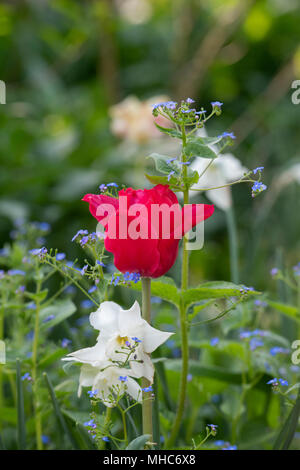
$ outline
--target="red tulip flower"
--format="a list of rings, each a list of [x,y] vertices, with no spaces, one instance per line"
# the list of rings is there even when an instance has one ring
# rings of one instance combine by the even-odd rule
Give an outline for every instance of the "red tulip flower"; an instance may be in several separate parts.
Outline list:
[[[119,191],[119,199],[106,195],[86,194],[83,200],[89,203],[89,208],[92,215],[104,226],[106,234],[104,243],[106,250],[114,254],[114,264],[120,272],[136,272],[142,276],[156,278],[165,274],[173,265],[177,257],[179,241],[183,236],[195,226],[212,215],[214,211],[214,206],[205,204],[190,204],[181,208],[176,195],[168,186],[159,184],[151,189],[137,190],[130,188]]]

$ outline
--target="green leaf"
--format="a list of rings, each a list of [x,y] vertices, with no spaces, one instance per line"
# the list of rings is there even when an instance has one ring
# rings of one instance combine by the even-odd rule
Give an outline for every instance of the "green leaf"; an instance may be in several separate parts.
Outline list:
[[[126,446],[126,450],[143,450],[146,444],[149,440],[151,437],[151,435],[149,434],[144,434],[131,441],[127,447]]]
[[[76,307],[74,303],[69,299],[61,300],[56,302],[52,305],[44,308],[40,311],[40,317],[42,322],[44,320],[51,315],[54,315],[55,318],[45,323],[41,323],[40,328],[42,332],[52,327],[57,325],[75,313]]]
[[[199,287],[186,290],[187,291],[182,292],[182,299],[185,306],[186,307],[205,299],[213,299],[231,297],[241,297],[242,293],[241,294],[242,285],[238,285],[228,282],[220,281],[215,282],[209,282],[201,284]],[[252,295],[259,295],[260,293],[256,291],[248,291],[247,294]]]
[[[278,436],[274,445],[273,450],[288,450],[293,439],[295,433],[297,429],[300,412],[300,391],[299,389],[298,397],[295,404]]]
[[[168,174],[172,171],[174,171],[179,174],[180,174],[181,170],[181,168],[178,162],[174,161],[172,162],[168,162],[170,161],[170,157],[165,155],[163,155],[156,153],[152,153],[146,158],[151,158],[154,160],[155,164],[156,170],[164,174]]]
[[[0,410],[1,421],[4,421],[10,424],[16,425],[18,416],[17,413],[17,409],[12,407],[1,407]]]
[[[44,368],[50,365],[61,358],[65,355],[66,355],[66,349],[63,348],[59,348],[42,359],[41,360],[39,363],[39,367]]]
[[[161,126],[155,122],[154,123],[156,126],[161,132],[166,134],[174,138],[177,138],[182,139],[182,133],[173,128],[166,128]]]
[[[203,158],[214,159],[218,157],[218,155],[209,147],[197,139],[190,139],[187,144],[185,148],[185,150],[186,154],[190,157],[195,156]]]
[[[189,372],[194,375],[198,377],[205,377],[231,384],[241,385],[243,382],[243,376],[242,372],[231,372],[227,370],[229,369],[217,366],[204,366],[196,360],[189,360]],[[181,363],[181,359],[170,359],[166,364],[166,369],[174,371],[181,372],[182,365]],[[265,384],[270,378],[269,374],[264,374],[259,381],[255,383],[254,387],[267,391],[269,386]]]
[[[23,385],[21,377],[21,365],[19,360],[17,358],[16,363],[16,374],[17,396],[17,407],[18,425],[17,430],[18,442],[18,446],[19,450],[26,450],[26,432],[25,415],[24,404]]]
[[[55,413],[57,420],[61,427],[64,433],[68,438],[71,444],[74,448],[78,448],[75,441],[67,425],[63,415],[56,397],[55,392],[52,385],[47,373],[43,373],[45,380],[50,396]]]
[[[153,175],[145,174],[145,177],[153,184],[167,184],[169,183],[168,178],[167,176]]]
[[[268,305],[282,313],[292,318],[297,321],[300,321],[300,317],[298,312],[298,308],[294,306],[283,303],[267,300]]]
[[[223,137],[221,136],[217,136],[213,137],[198,137],[194,140],[196,140],[200,143],[204,145],[214,145],[222,141]]]
[[[155,280],[155,279],[151,281],[151,295],[156,296],[173,304],[178,307],[180,302],[180,293],[177,288],[174,282],[171,278],[165,277],[160,277],[159,280]],[[142,289],[140,280],[137,284],[132,283],[130,287],[134,290],[141,291]]]

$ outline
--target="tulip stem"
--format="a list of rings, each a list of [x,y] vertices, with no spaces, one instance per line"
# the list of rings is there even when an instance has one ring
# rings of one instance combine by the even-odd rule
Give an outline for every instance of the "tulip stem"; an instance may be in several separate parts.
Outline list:
[[[179,395],[175,420],[172,429],[172,431],[166,446],[169,450],[172,447],[177,437],[182,421],[185,404],[187,383],[188,367],[189,356],[188,335],[185,306],[181,302],[180,309],[180,318],[181,340],[182,364]],[[188,289],[189,265],[189,253],[186,246],[187,242],[186,235],[183,239],[182,266],[181,279],[181,287],[182,291]],[[185,149],[186,143],[186,135],[184,126],[182,126],[182,162],[186,161]],[[189,190],[185,189],[183,192],[184,205],[189,204]],[[187,177],[187,170],[186,165],[183,165],[183,177]]]
[[[151,442],[153,434],[152,419],[152,403],[151,392],[143,392],[142,412],[143,430],[143,434],[148,434],[151,436],[150,440]],[[151,325],[151,279],[143,276],[141,280],[142,284],[142,315],[145,320]],[[146,378],[142,378],[142,388],[150,387],[151,383]]]

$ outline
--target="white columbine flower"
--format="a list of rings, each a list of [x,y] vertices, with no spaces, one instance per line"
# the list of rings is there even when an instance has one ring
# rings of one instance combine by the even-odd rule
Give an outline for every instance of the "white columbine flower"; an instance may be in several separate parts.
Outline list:
[[[212,162],[208,169],[199,180],[197,184],[193,186],[194,189],[199,188],[206,188],[220,186],[230,183],[239,179],[248,171],[234,155],[230,153],[221,154],[221,155]],[[232,206],[231,188],[228,187],[206,191],[206,196],[219,208],[226,211]],[[197,171],[201,176],[201,174],[209,163],[208,159],[197,157],[191,165],[191,169]],[[198,134],[199,137],[206,137],[207,135],[205,130],[201,129]],[[197,192],[191,191],[192,196],[198,195]],[[211,148],[217,153],[216,147],[212,145]]]
[[[135,302],[129,310],[123,310],[116,302],[107,301],[102,303],[98,309],[90,315],[90,323],[96,330],[100,330],[96,345],[92,347],[79,350],[68,355],[64,360],[75,361],[83,364],[80,376],[79,394],[82,386],[92,386],[92,390],[98,390],[97,396],[101,398],[106,397],[111,387],[123,382],[118,378],[126,376],[127,380],[121,385],[128,387],[127,392],[136,400],[141,388],[132,378],[146,377],[152,384],[154,372],[154,368],[149,355],[159,346],[167,340],[173,333],[159,331],[151,326],[142,318],[139,303]],[[125,363],[128,368],[124,368]]]
[[[142,400],[142,390],[138,383],[130,376],[133,374],[130,370],[112,365],[112,362],[107,361],[102,364],[102,368],[100,369],[89,364],[84,364],[81,368],[78,395],[80,396],[82,387],[92,387],[92,396],[101,399],[104,404],[108,407],[112,407],[115,406],[115,397],[123,395],[126,391],[134,400],[141,402]]]

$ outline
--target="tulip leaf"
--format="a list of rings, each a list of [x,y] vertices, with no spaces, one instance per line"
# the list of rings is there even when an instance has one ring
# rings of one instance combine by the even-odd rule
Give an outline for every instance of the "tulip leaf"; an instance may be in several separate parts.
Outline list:
[[[161,126],[155,122],[154,121],[155,126],[163,133],[168,135],[174,138],[177,138],[182,139],[182,133],[177,130],[173,128],[166,128],[162,126]]]
[[[159,280],[153,279],[151,282],[151,292],[152,296],[158,297],[175,305],[178,307],[180,302],[180,294],[174,282],[171,278],[165,277],[160,277]],[[132,283],[130,287],[135,290],[141,291],[142,289],[140,280],[137,284]]]
[[[235,284],[228,282],[220,281],[218,282],[209,282],[201,284],[199,287],[186,290],[182,292],[182,300],[186,308],[187,307],[202,300],[222,298],[231,297],[239,297],[243,294],[244,290],[244,286]],[[249,290],[246,294],[253,295],[259,295],[260,293],[256,291]]]
[[[126,448],[126,450],[143,450],[146,444],[149,440],[151,437],[151,435],[149,434],[144,434],[132,440]]]

